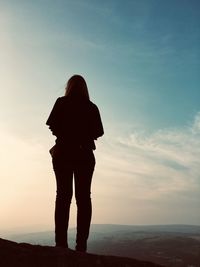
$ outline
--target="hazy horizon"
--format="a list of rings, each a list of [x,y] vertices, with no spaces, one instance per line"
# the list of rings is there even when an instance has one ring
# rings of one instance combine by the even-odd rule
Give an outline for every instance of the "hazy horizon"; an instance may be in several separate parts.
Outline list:
[[[154,231],[165,232],[166,230],[171,231],[186,233],[190,230],[197,227],[200,228],[200,225],[196,225],[176,224],[153,224],[129,225],[113,224],[115,223],[111,224],[91,224],[91,227],[90,232],[93,233],[97,232],[101,232],[105,234],[106,232],[110,232],[121,231],[128,231],[133,230],[137,232],[136,230],[141,231]],[[1,234],[0,238],[4,238],[8,239],[15,236],[19,236],[37,234],[48,233],[54,233],[54,228],[48,228],[47,226],[43,225],[30,225],[27,227],[19,227],[0,229]],[[76,232],[76,226],[71,226],[73,227],[69,227],[69,233]]]
[[[0,142],[1,148],[0,159],[1,163],[0,176],[0,228],[29,227],[40,225],[54,229],[55,180],[50,157],[48,150],[54,143],[55,139],[45,125],[46,120],[56,99],[64,94],[65,82],[75,73],[83,75],[87,81],[91,100],[99,106],[106,134],[96,142],[96,167],[92,184],[92,193],[93,211],[92,224],[127,224],[131,225],[150,224],[200,224],[200,95],[199,84],[200,54],[199,50],[200,34],[200,2],[196,0],[170,0],[161,2],[157,0],[125,1],[115,0],[98,2],[89,0],[31,1],[0,0],[0,28],[1,32],[0,67]],[[76,226],[76,207],[74,197],[71,209],[70,227]]]

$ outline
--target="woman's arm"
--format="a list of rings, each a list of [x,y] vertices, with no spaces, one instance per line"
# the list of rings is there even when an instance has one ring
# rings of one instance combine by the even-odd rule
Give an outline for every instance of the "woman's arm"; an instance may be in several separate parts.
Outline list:
[[[55,103],[51,112],[47,120],[46,125],[48,125],[50,130],[51,130],[53,135],[57,135],[58,129],[58,124],[60,113],[60,98],[58,98]]]
[[[102,123],[100,113],[98,108],[96,107],[98,106],[95,106],[93,116],[93,137],[95,141],[96,139],[104,134],[103,124]]]

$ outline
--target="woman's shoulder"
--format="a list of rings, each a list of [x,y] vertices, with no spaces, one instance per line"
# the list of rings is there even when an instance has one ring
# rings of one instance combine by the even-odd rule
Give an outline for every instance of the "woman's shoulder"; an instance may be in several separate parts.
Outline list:
[[[90,100],[89,101],[89,107],[90,105],[91,109],[95,110],[99,110],[98,109],[97,105]]]
[[[68,103],[66,102],[70,102],[69,101],[68,97],[64,96],[60,96],[62,97],[58,97],[56,101],[57,105],[62,105]]]
[[[90,100],[75,101],[72,99],[71,99],[67,96],[60,96],[62,97],[58,97],[56,101],[56,104],[60,106],[68,104],[67,105],[67,106],[71,104],[73,104],[73,107],[75,103],[76,107],[78,104],[79,108],[81,105],[81,107],[85,107],[86,109],[89,108],[89,110],[94,112],[97,111],[98,111],[98,109],[97,105]]]
[[[58,104],[63,101],[63,97],[58,97],[55,102],[55,104]]]
[[[61,96],[57,98],[57,101],[62,102],[66,101],[67,99],[67,97],[65,96]]]

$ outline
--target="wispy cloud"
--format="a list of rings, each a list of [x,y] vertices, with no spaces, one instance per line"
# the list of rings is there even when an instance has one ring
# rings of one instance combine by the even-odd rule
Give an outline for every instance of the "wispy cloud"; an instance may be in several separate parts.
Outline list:
[[[178,198],[178,193],[185,192],[189,197],[189,192],[193,192],[200,191],[200,181],[199,183],[200,168],[200,113],[198,113],[195,118],[191,126],[187,126],[177,129],[161,129],[147,136],[147,135],[134,132],[128,136],[124,137],[120,137],[107,148],[102,144],[102,154],[100,154],[102,165],[106,166],[106,171],[111,172],[115,179],[113,183],[121,181],[127,180],[127,185],[135,196],[147,199],[158,198],[162,198],[163,194],[172,194],[176,193]]]
[[[123,217],[131,223],[200,223],[199,211],[200,199],[199,201],[200,189],[200,113],[198,113],[191,124],[182,128],[162,129],[156,131],[148,135],[143,132],[133,131],[130,135],[107,139],[105,138],[99,142],[97,152],[97,162],[95,186],[95,194],[97,194],[97,198],[103,198],[101,205],[104,205],[106,211],[110,207],[104,203],[112,202],[112,211],[108,211],[108,218],[114,215],[109,214],[118,214],[118,220],[123,223]]]

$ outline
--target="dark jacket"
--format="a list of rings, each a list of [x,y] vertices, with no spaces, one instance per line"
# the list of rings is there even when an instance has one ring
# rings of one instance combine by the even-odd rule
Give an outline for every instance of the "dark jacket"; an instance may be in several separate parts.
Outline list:
[[[67,96],[63,96],[58,98],[55,104],[46,123],[57,138],[55,143],[67,149],[72,148],[82,147],[88,149],[95,149],[95,145],[94,140],[103,135],[104,133],[103,127],[99,111],[96,105],[89,100],[75,98]]]

